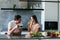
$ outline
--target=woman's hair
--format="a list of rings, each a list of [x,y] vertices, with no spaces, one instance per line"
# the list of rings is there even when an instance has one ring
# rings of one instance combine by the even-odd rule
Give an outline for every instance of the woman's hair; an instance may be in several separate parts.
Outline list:
[[[15,15],[14,20],[18,20],[22,17],[20,15]]]
[[[32,17],[35,21],[37,24],[38,22],[36,15],[33,15]]]

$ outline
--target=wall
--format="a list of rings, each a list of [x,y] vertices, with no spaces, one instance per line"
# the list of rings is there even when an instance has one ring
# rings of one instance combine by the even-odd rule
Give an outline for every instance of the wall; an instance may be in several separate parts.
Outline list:
[[[6,30],[7,28],[8,22],[12,20],[13,20],[15,14],[16,16],[18,14],[22,16],[23,27],[27,28],[27,23],[32,15],[36,15],[39,22],[41,25],[41,11],[33,10],[35,11],[25,11],[27,10],[21,11],[23,10],[17,11],[13,11],[12,9],[12,11],[0,10],[0,30],[3,29],[1,30]],[[13,6],[13,4],[17,4],[16,8],[17,8],[21,7],[19,6],[19,2],[18,1],[20,0],[0,0],[0,8],[12,8]]]
[[[59,20],[59,24],[60,24],[60,18],[58,18],[58,3],[47,2],[45,3],[45,21],[58,21]],[[8,21],[6,20],[5,21],[3,20],[4,19],[4,17],[7,19],[13,17],[13,15],[18,14],[27,16],[27,15],[30,15],[31,16],[31,13],[33,15],[33,14],[36,14],[37,15],[37,13],[36,12],[38,12],[36,11],[36,12],[33,12],[33,11],[29,11],[30,12],[24,11],[24,13],[21,11],[20,12],[19,11],[17,12],[17,11],[10,11],[10,12],[7,12],[7,11],[2,11],[2,10],[0,10],[0,14],[1,16],[0,17],[2,17],[2,19],[0,19],[1,21],[0,22],[1,22],[0,24],[1,24],[1,27],[2,27],[2,22],[4,22],[4,26],[6,26],[7,27],[7,25],[10,20],[10,19]],[[20,7],[19,4],[18,0],[14,0],[12,1],[12,0],[0,0],[0,8],[6,7],[5,8],[10,8],[10,7],[13,7],[13,4],[15,4],[16,3],[17,4],[17,7]],[[9,17],[8,18],[2,15],[7,15],[8,13]],[[57,1],[57,0],[46,0],[46,1]],[[41,15],[40,12],[38,13],[40,17],[42,17],[40,16]],[[40,18],[38,17],[39,20],[39,23],[41,21]],[[59,4],[59,10],[60,10],[60,4]],[[58,27],[60,31],[60,25]],[[60,17],[60,12],[59,12],[59,17]],[[25,18],[29,20],[28,18]],[[7,24],[5,25],[5,23]],[[21,13],[23,13],[21,14]],[[28,13],[30,13],[28,14]],[[25,21],[23,20],[25,22]],[[11,15],[12,15],[12,16]],[[10,16],[11,16],[11,17]],[[27,22],[26,22],[27,23]],[[4,28],[4,27],[3,28]]]

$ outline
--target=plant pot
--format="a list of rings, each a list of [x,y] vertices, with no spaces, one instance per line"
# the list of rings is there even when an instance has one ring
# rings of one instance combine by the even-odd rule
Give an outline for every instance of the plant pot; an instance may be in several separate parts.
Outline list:
[[[28,2],[26,1],[20,1],[20,8],[22,9],[26,9],[28,6]]]

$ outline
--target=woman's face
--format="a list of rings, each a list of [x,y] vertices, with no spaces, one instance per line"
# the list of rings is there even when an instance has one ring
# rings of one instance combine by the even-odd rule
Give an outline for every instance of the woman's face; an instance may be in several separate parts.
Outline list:
[[[31,21],[34,21],[33,17],[31,17]]]

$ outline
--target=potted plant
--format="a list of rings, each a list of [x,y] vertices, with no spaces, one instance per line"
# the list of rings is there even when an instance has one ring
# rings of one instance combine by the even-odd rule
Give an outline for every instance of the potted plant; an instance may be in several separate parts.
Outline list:
[[[13,8],[17,7],[16,6],[16,4],[13,4]]]

